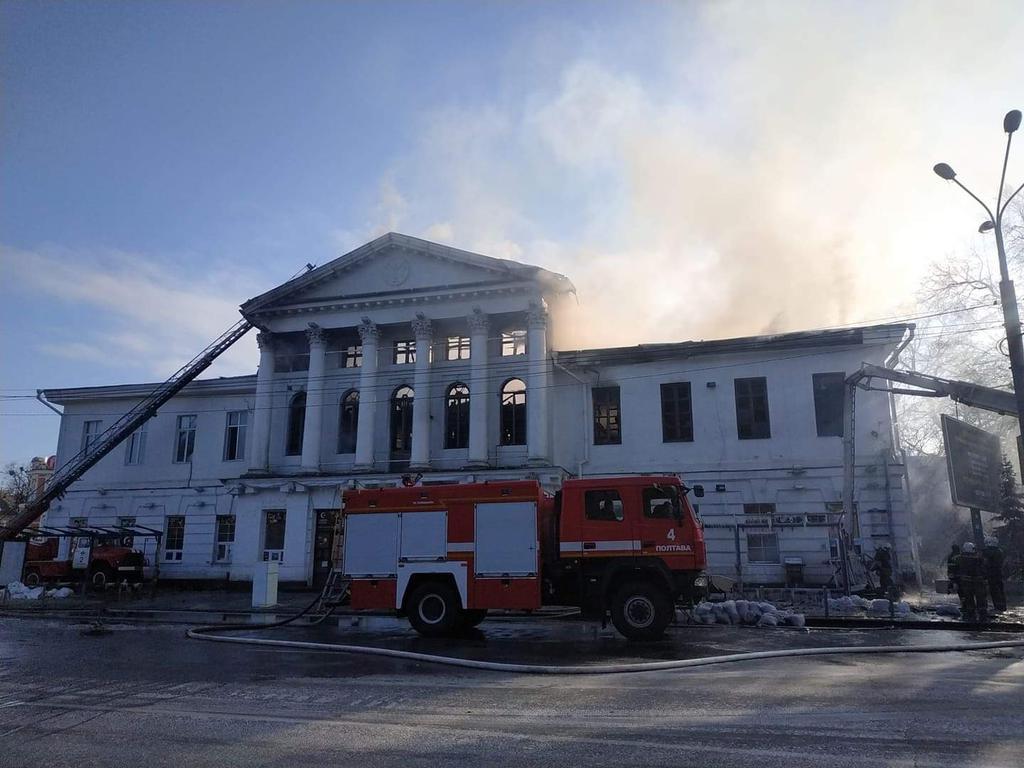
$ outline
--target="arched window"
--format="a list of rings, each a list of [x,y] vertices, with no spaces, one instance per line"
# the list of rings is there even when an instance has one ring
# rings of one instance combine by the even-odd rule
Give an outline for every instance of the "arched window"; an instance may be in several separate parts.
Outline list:
[[[390,450],[393,457],[398,458],[407,457],[411,449],[411,440],[414,402],[414,390],[405,384],[394,390],[391,401],[390,436]]]
[[[526,445],[526,385],[521,379],[513,378],[506,382],[501,389],[500,433],[501,445]]]
[[[461,383],[455,383],[448,388],[445,401],[445,449],[467,449],[469,436],[470,393],[468,387]]]
[[[338,447],[337,452],[340,454],[355,453],[358,425],[359,395],[358,390],[350,390],[342,396],[340,403],[338,437]]]
[[[306,404],[306,392],[297,392],[290,401],[288,412],[286,455],[301,455],[302,449]]]

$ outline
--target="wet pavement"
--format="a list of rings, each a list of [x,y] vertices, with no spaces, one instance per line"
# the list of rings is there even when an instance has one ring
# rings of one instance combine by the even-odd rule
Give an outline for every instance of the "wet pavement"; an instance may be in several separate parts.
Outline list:
[[[82,626],[54,620],[0,619],[0,765],[9,766],[306,766],[414,767],[451,765],[524,766],[613,765],[676,766],[1020,766],[1024,748],[1020,717],[1024,701],[1024,648],[920,655],[835,656],[751,662],[683,671],[580,677],[558,677],[473,671],[402,660],[335,653],[252,648],[185,639],[182,627],[120,624],[103,636],[83,636]],[[475,635],[455,641],[418,639],[401,621],[379,619],[359,625],[246,631],[250,635],[375,645],[477,658],[574,664],[667,659],[802,646],[932,643],[994,637],[955,631],[857,630],[763,630],[734,627],[691,627],[672,630],[668,640],[649,645],[632,643],[580,621],[487,620]]]

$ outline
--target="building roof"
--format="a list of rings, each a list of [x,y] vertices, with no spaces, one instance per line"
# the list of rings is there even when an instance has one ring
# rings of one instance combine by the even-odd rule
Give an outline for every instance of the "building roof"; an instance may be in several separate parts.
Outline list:
[[[607,364],[625,364],[651,362],[711,355],[831,347],[898,343],[914,325],[905,322],[838,329],[824,329],[726,339],[654,344],[642,344],[637,346],[560,351],[554,352],[557,363],[567,366],[587,366]]]
[[[243,303],[240,308],[241,313],[247,317],[282,299],[300,292],[335,276],[338,271],[352,266],[389,248],[395,247],[429,256],[490,270],[507,278],[533,280],[560,292],[574,292],[575,288],[566,276],[535,266],[515,261],[482,255],[395,232],[389,232],[319,267],[313,269]]]
[[[70,388],[58,388],[42,390],[44,396],[52,402],[60,404],[75,401],[102,399],[139,399],[149,396],[162,382]],[[248,375],[195,380],[187,385],[176,397],[216,394],[250,394],[256,391],[256,374]]]

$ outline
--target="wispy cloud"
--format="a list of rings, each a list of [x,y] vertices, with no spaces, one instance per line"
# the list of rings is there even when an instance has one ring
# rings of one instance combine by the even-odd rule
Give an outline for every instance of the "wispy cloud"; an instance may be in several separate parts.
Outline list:
[[[239,318],[237,308],[240,299],[259,292],[254,278],[242,269],[201,271],[164,265],[147,256],[115,251],[78,251],[66,248],[47,247],[34,250],[0,249],[0,261],[9,281],[35,294],[90,313],[90,324],[47,328],[48,340],[35,346],[42,353],[66,359],[137,370],[140,376],[159,377],[169,375]],[[217,361],[215,372],[222,374],[251,373],[255,367],[254,344],[242,342]]]

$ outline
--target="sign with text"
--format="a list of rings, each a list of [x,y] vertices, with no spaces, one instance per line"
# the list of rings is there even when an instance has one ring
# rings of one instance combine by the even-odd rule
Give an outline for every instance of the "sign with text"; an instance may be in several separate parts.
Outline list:
[[[997,436],[946,415],[941,415],[941,421],[953,504],[995,512],[999,507],[999,482],[1001,459],[1000,443]]]

